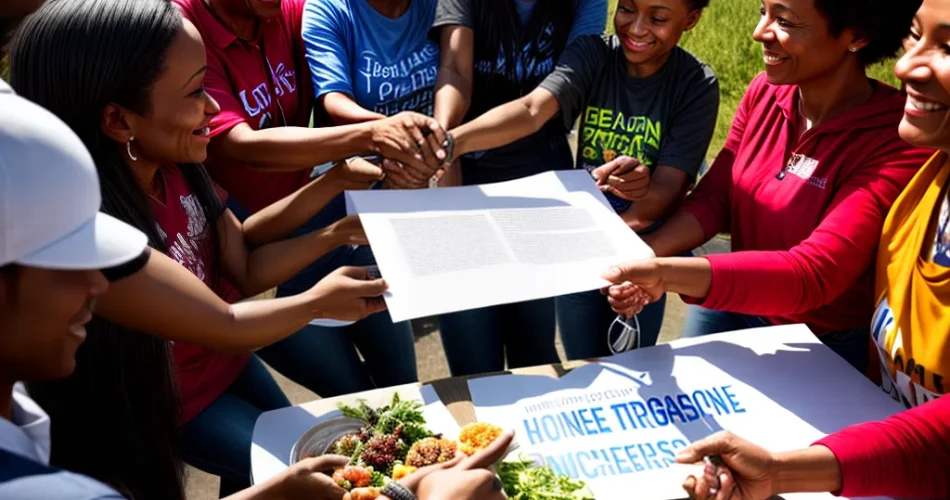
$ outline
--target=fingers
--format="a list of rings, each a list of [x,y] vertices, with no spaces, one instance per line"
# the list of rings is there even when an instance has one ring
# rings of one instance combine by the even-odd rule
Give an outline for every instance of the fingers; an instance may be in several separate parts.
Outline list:
[[[718,477],[719,491],[716,497],[719,500],[725,500],[731,498],[735,487],[735,480],[730,470],[722,467]]]
[[[591,174],[598,183],[604,182],[612,175],[616,172],[621,172],[626,170],[632,162],[640,163],[628,156],[619,156],[611,161],[606,163],[592,171]]]
[[[338,455],[321,455],[323,456],[309,458],[298,462],[299,466],[312,472],[318,472],[331,471],[337,468],[345,466],[349,461],[349,457],[340,456]]]
[[[725,432],[719,432],[697,441],[679,452],[676,457],[676,461],[682,463],[694,463],[702,460],[704,456],[725,455],[734,449],[732,434]]]
[[[386,310],[387,308],[385,301],[382,297],[365,298],[365,303],[363,318]]]
[[[459,466],[460,468],[467,469],[485,468],[489,467],[504,457],[505,453],[508,449],[514,437],[514,432],[510,430],[503,433],[488,446],[462,461]]]
[[[347,163],[348,172],[351,176],[356,178],[355,180],[368,182],[382,180],[385,176],[385,172],[383,168],[363,158],[356,157],[349,160]]]
[[[419,183],[407,173],[405,169],[398,163],[389,159],[383,161],[383,166],[386,173],[386,183],[388,187],[394,187],[398,189],[413,189],[419,187]]]

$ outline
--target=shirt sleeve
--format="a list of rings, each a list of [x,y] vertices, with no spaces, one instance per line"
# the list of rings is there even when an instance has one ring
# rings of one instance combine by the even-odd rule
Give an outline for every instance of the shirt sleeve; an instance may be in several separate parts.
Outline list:
[[[704,239],[708,241],[720,232],[730,227],[730,203],[732,183],[732,168],[744,134],[748,117],[761,88],[766,84],[765,75],[761,74],[752,81],[740,102],[732,122],[725,144],[708,171],[687,198],[681,208],[695,217],[704,230]]]
[[[207,51],[207,69],[204,83],[206,91],[218,104],[221,111],[210,119],[210,135],[214,137],[229,130],[239,124],[247,122],[250,118],[247,112],[235,94],[222,61],[212,51]]]
[[[580,38],[571,43],[562,54],[554,71],[545,78],[539,86],[552,93],[557,100],[560,107],[560,112],[566,127],[572,128],[579,114],[583,111],[597,79],[601,77],[602,70],[608,58],[608,45],[603,37],[590,35]]]
[[[950,498],[950,436],[950,397],[944,396],[920,406],[893,416],[883,421],[856,425],[830,435],[816,443],[830,449],[840,464],[843,489],[835,494],[850,497],[862,497],[883,496],[897,498]]]
[[[347,48],[352,46],[353,28],[353,20],[350,13],[345,11],[345,6],[335,1],[327,0],[311,0],[305,4],[302,23],[302,36],[307,62],[311,73],[316,99],[330,92],[342,92],[353,97],[351,53]]]
[[[710,68],[704,65],[688,65],[690,75],[682,75],[688,89],[686,97],[678,104],[663,138],[657,165],[671,167],[686,173],[691,182],[694,181],[707,151],[715,129],[719,106],[719,88],[718,81]]]
[[[606,26],[607,12],[607,0],[577,0],[575,14],[574,22],[568,37],[568,45],[578,38],[587,35],[603,35]]]
[[[436,9],[433,24],[433,28],[437,28],[449,25],[459,25],[474,29],[475,23],[475,16],[473,0],[437,0]]]
[[[146,247],[140,255],[128,262],[113,267],[102,269],[101,272],[110,283],[115,282],[132,275],[145,267],[150,257],[151,251],[151,247]]]
[[[701,303],[707,308],[764,316],[803,313],[832,302],[869,269],[873,262],[884,220],[891,205],[929,155],[928,151],[912,148],[896,136],[861,163],[861,167],[838,186],[823,219],[808,238],[787,251],[742,251],[729,254],[706,256],[712,267],[712,281],[709,293]]]

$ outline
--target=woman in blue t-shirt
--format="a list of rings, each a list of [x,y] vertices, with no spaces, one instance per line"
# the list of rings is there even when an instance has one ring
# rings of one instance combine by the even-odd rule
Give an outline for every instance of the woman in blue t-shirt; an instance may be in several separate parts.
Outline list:
[[[516,143],[553,126],[570,127],[580,118],[576,168],[598,169],[596,176],[640,178],[638,182],[622,182],[616,187],[603,183],[609,202],[630,227],[642,235],[657,228],[681,201],[688,185],[695,179],[712,136],[718,111],[719,95],[717,79],[709,67],[677,45],[683,33],[697,25],[709,0],[620,0],[614,20],[616,36],[581,36],[563,52],[553,72],[523,96],[497,107],[449,132],[455,155]],[[558,324],[566,354],[570,360],[610,355],[606,333],[616,318],[606,299],[597,290],[558,297],[556,303]],[[639,346],[655,345],[664,315],[665,300],[660,300],[638,314]],[[646,176],[650,175],[648,189],[640,189]]]
[[[434,18],[436,0],[309,0],[304,11],[302,33],[316,96],[336,125],[369,121],[387,117],[402,111],[413,111],[431,116],[433,109],[433,89],[438,71],[439,47],[427,35]]]
[[[606,0],[438,0],[432,36],[439,40],[441,52],[438,80],[436,84],[434,117],[447,129],[530,92],[550,73],[567,45],[578,36],[603,33],[606,22]],[[555,329],[555,306],[552,298],[445,314],[439,317],[442,340],[452,375],[463,375],[504,369],[506,359],[509,368],[559,361],[554,345]],[[512,180],[550,170],[573,168],[572,154],[567,139],[568,126],[554,120],[537,132],[508,145],[466,155],[445,173],[443,184],[461,183],[469,185]]]

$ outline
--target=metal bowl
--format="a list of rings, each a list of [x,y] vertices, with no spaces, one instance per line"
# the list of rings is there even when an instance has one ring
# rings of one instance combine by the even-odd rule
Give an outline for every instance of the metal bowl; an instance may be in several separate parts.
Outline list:
[[[363,420],[344,417],[340,413],[338,417],[330,418],[316,425],[299,438],[291,450],[290,464],[296,463],[305,458],[324,455],[329,451],[331,446],[340,438],[350,434],[358,433],[363,426],[368,425]]]

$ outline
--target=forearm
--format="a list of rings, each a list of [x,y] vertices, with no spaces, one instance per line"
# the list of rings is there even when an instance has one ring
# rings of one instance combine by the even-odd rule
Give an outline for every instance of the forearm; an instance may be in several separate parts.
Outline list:
[[[447,130],[458,126],[464,119],[469,107],[472,88],[471,82],[463,77],[453,69],[441,68],[436,83],[434,101],[434,118]]]
[[[701,298],[707,295],[711,286],[712,274],[709,262],[705,258],[689,257],[665,257],[657,260],[660,269],[665,291],[696,298]]]
[[[235,277],[235,283],[248,296],[259,294],[288,280],[319,258],[339,246],[341,242],[328,229],[322,229],[291,239],[275,242],[256,248],[248,254],[244,276]]]
[[[651,186],[643,198],[633,203],[626,211],[621,214],[622,218],[632,230],[639,231],[647,228],[666,217],[682,197],[682,191],[663,188],[655,188]]]
[[[245,124],[239,131],[237,126],[218,139],[221,143],[216,152],[221,153],[225,158],[248,165],[253,168],[271,171],[289,171],[313,168],[313,166],[371,151],[373,147],[370,128],[363,123],[343,126],[316,128],[294,127],[277,127],[259,130],[252,130]]]
[[[644,241],[652,248],[658,257],[674,256],[696,248],[706,243],[705,234],[699,222],[692,214],[679,210],[656,231],[643,237]]]
[[[840,467],[833,453],[827,448],[823,446],[812,446],[805,449],[779,453],[774,455],[773,469],[770,475],[772,479],[772,495],[801,492],[835,492],[841,489],[841,474]]]
[[[335,167],[312,181],[292,194],[277,201],[251,216],[243,224],[243,231],[246,241],[252,245],[257,246],[276,241],[285,237],[303,225],[341,193],[343,189],[343,183],[339,180],[337,172],[339,168]]]
[[[331,92],[322,97],[323,104],[328,114],[336,125],[341,125],[359,123],[381,119],[387,117],[385,115],[368,110],[364,108],[357,103],[349,96],[340,92]]]
[[[151,258],[142,270],[111,285],[108,291],[99,298],[96,314],[120,326],[150,334],[167,340],[184,342],[214,349],[245,351],[271,344],[295,332],[312,320],[324,314],[314,306],[315,301],[303,294],[292,297],[262,301],[254,301],[230,305],[219,297],[192,273],[163,254],[152,252]]]
[[[475,119],[452,130],[455,141],[455,157],[471,152],[493,149],[510,143],[534,133],[541,129],[544,124],[557,113],[559,108],[552,94],[549,100],[532,99],[530,95],[496,107]]]

